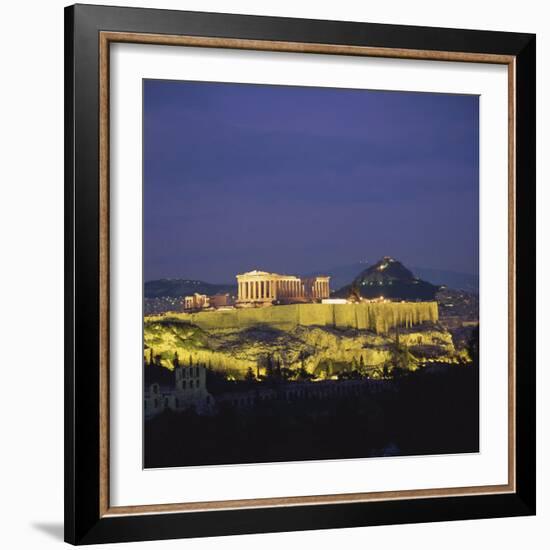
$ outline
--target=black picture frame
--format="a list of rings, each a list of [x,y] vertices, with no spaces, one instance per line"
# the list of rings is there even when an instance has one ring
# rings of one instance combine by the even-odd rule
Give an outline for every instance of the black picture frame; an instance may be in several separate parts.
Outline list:
[[[74,544],[84,544],[346,527],[533,515],[536,509],[535,452],[535,80],[535,35],[527,34],[328,21],[84,5],[76,5],[65,8],[65,418],[65,541]],[[516,322],[515,445],[515,493],[357,502],[131,515],[101,515],[100,510],[100,347],[100,230],[99,67],[100,59],[99,36],[101,31],[208,37],[430,51],[460,52],[514,56],[516,78],[515,95],[515,234],[516,248],[514,305]]]

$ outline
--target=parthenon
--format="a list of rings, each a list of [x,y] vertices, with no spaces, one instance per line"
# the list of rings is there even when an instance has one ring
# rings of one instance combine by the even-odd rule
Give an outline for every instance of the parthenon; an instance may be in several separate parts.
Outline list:
[[[330,276],[302,277],[291,275],[284,275],[255,270],[235,276],[238,282],[238,304],[254,304],[265,305],[275,302],[311,302],[328,298],[330,294],[329,282]]]

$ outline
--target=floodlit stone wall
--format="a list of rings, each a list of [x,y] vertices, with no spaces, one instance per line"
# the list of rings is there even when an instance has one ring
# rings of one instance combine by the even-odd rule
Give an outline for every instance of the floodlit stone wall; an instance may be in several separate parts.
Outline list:
[[[170,314],[162,318],[166,320],[171,318],[191,323],[205,330],[241,329],[261,325],[266,325],[285,330],[290,330],[297,326],[319,326],[324,327],[366,329],[383,335],[396,326],[410,327],[425,322],[438,322],[438,307],[436,302],[383,302],[381,303],[334,304],[294,304],[260,308],[238,309],[223,311],[210,311],[191,313]],[[156,320],[152,317],[147,320]]]

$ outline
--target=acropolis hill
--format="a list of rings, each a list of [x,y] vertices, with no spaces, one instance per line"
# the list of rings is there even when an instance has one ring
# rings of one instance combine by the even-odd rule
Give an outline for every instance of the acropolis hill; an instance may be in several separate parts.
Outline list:
[[[183,312],[170,311],[144,317],[144,356],[157,358],[156,362],[172,370],[176,353],[180,364],[204,364],[238,378],[244,377],[248,369],[258,372],[267,356],[275,357],[286,368],[296,371],[302,369],[314,374],[324,370],[334,372],[362,364],[371,377],[381,376],[384,367],[391,363],[397,340],[402,348],[408,351],[410,368],[432,361],[452,362],[463,359],[464,351],[455,349],[451,333],[439,324],[438,302],[433,299],[423,299],[413,294],[420,288],[424,294],[429,283],[423,284],[392,258],[384,258],[370,269],[374,276],[364,273],[349,288],[349,293],[334,299],[327,276],[301,277],[256,271],[237,276],[238,288],[231,294],[238,298],[232,306],[193,308]],[[411,295],[408,299],[395,294],[395,287],[401,288]],[[393,301],[380,297],[385,290],[394,291]],[[363,295],[374,292],[376,286],[376,297]]]

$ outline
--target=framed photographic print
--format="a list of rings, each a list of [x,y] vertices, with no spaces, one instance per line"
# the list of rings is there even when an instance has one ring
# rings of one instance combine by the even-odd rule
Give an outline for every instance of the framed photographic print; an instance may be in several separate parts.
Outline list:
[[[66,8],[66,357],[65,361],[66,437],[66,541],[80,544],[528,515],[535,513],[535,36],[527,34],[79,5]]]

